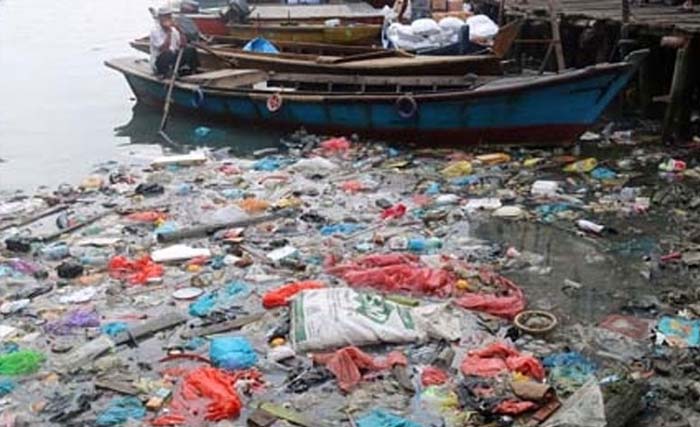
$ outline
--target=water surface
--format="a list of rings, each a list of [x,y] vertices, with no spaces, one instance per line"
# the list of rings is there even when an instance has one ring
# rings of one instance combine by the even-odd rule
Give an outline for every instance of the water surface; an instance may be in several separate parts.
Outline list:
[[[31,191],[41,185],[55,186],[62,182],[76,183],[93,169],[95,164],[124,156],[124,144],[138,143],[163,143],[156,131],[161,117],[158,111],[143,109],[132,110],[134,103],[133,97],[123,77],[102,65],[105,60],[119,56],[140,55],[129,47],[128,40],[147,34],[154,25],[147,8],[161,3],[149,0],[123,0],[108,2],[89,0],[73,0],[66,2],[51,0],[0,0],[0,93],[3,97],[0,107],[0,166],[0,191],[20,189]],[[205,138],[197,138],[194,129],[205,124],[181,116],[171,118],[168,124],[168,134],[176,141],[189,144],[228,145],[244,151],[274,144],[278,136],[263,131],[231,128],[217,128]]]

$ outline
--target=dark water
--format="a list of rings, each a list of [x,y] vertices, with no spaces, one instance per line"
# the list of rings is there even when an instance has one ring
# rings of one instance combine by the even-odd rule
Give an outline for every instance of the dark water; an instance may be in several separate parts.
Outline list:
[[[162,143],[157,134],[160,112],[144,109],[131,110],[134,104],[129,88],[122,76],[104,66],[103,62],[112,57],[137,55],[128,45],[128,40],[146,34],[153,24],[147,9],[161,3],[147,0],[123,0],[108,2],[89,0],[73,0],[66,2],[51,0],[0,0],[0,93],[4,99],[0,103],[0,160],[0,190],[21,189],[31,191],[40,185],[55,186],[61,182],[75,183],[91,171],[95,164],[124,156],[126,144],[141,143]],[[197,138],[194,131],[201,123],[181,117],[172,117],[168,124],[168,133],[175,141],[188,144],[229,145],[245,151],[275,144],[277,135],[255,130],[228,128],[214,128],[206,138]]]

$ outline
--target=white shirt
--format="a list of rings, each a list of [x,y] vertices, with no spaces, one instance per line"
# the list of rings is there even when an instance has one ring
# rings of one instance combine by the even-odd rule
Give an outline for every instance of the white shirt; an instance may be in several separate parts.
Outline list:
[[[156,59],[160,52],[159,47],[164,43],[167,36],[167,32],[161,25],[157,23],[155,28],[150,32],[150,64],[154,74],[156,71]],[[181,35],[176,29],[170,29],[171,34],[169,50],[172,52],[177,52],[179,48]]]

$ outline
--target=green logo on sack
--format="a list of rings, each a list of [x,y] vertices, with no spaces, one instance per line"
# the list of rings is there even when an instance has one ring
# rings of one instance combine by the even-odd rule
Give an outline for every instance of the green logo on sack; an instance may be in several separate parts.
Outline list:
[[[381,296],[374,294],[357,294],[355,300],[359,305],[356,310],[358,314],[360,314],[377,323],[383,324],[388,321],[394,308],[391,304],[387,304],[386,300]]]

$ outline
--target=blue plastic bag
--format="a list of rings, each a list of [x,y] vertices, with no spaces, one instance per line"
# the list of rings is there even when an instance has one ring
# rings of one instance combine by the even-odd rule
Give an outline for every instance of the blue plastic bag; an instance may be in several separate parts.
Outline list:
[[[602,167],[598,167],[591,171],[591,177],[595,179],[602,180],[610,180],[615,178],[616,177],[616,173],[612,170],[608,168]]]
[[[242,337],[224,337],[220,338],[216,338],[211,342],[209,354],[211,360],[215,366],[229,370],[237,370],[250,368],[256,363],[258,359],[257,355],[248,341]]]
[[[360,418],[356,420],[357,427],[423,427],[417,423],[398,416],[382,410],[375,409]]]
[[[256,37],[248,42],[243,48],[244,51],[261,53],[278,54],[279,52],[275,45],[266,39],[262,37]]]
[[[340,234],[350,234],[363,228],[362,225],[354,223],[340,223],[323,226],[320,230],[321,234],[325,236],[329,235]]]
[[[111,322],[101,326],[101,331],[105,334],[111,336],[109,337],[114,337],[118,335],[123,332],[126,332],[128,329],[128,325],[124,322]]]
[[[144,418],[146,414],[146,410],[138,398],[130,396],[130,397],[112,399],[105,411],[100,414],[96,421],[96,425],[101,427],[106,426],[113,426],[123,424],[129,419],[134,419],[138,420]]]

